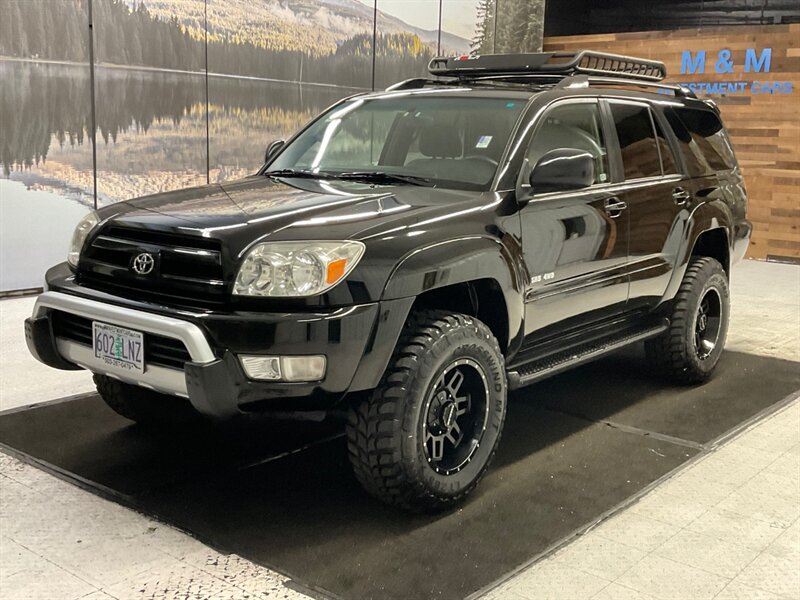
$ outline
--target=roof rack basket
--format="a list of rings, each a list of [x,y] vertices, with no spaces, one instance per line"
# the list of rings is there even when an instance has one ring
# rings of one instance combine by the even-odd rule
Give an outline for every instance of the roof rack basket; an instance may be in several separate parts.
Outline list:
[[[587,75],[624,78],[657,83],[666,77],[666,68],[663,62],[633,57],[586,50],[575,53],[555,52],[543,53],[476,55],[465,55],[454,57],[436,57],[430,61],[428,69],[433,76],[451,76],[463,79],[509,79],[534,76],[563,77],[581,74]]]

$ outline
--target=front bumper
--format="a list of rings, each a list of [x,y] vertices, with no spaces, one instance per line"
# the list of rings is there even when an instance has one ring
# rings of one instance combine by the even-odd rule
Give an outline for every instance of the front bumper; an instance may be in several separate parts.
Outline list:
[[[218,418],[226,418],[242,412],[255,411],[291,412],[324,410],[333,407],[347,392],[373,388],[386,366],[410,306],[406,300],[367,304],[307,313],[190,313],[153,305],[132,307],[129,301],[82,288],[67,277],[40,295],[31,317],[25,321],[27,343],[30,351],[41,362],[58,369],[82,368],[160,392],[187,398],[199,412]],[[183,364],[183,369],[146,363],[144,374],[123,371],[95,357],[90,344],[58,335],[54,326],[56,311],[83,318],[108,323],[181,342],[191,358]],[[249,380],[238,361],[238,354],[291,355],[325,354],[329,367],[323,381],[298,383]]]
[[[51,321],[51,313],[55,310],[85,318],[118,325],[146,333],[159,335],[181,341],[188,352],[193,364],[200,367],[205,367],[217,361],[216,356],[201,329],[192,323],[165,316],[138,311],[58,292],[45,292],[38,297],[32,317],[26,320],[26,340],[30,351],[41,362],[57,368],[70,368],[74,365],[98,373],[111,376],[128,383],[136,384],[160,392],[189,398],[189,387],[183,371],[159,366],[148,366],[144,373],[136,374],[111,367],[95,356],[90,346],[65,338],[56,336]]]

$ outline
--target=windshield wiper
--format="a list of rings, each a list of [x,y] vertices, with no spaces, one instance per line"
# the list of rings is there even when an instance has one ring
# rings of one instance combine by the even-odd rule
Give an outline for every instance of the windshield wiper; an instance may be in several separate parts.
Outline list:
[[[267,171],[263,175],[270,177],[283,177],[314,178],[318,179],[331,177],[327,174],[305,170],[285,169],[277,169],[279,170]]]
[[[422,186],[430,185],[430,179],[412,175],[399,174],[377,171],[330,172],[288,169],[280,169],[272,171],[266,171],[264,175],[270,177],[289,177],[323,179],[335,179],[353,181],[364,181],[376,183],[403,183]]]
[[[404,183],[413,185],[426,186],[432,185],[430,179],[418,176],[377,171],[355,171],[353,172],[331,173],[330,176],[337,179],[364,181],[378,183]]]

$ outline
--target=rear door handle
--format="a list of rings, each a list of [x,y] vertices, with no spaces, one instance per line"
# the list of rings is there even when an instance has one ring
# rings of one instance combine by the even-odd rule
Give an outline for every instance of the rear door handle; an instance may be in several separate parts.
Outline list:
[[[676,205],[681,206],[686,204],[691,198],[691,194],[687,191],[680,187],[676,187],[672,193],[672,197]]]
[[[617,197],[611,197],[604,200],[604,209],[610,218],[616,218],[620,216],[621,212],[627,208],[627,203],[618,199]]]

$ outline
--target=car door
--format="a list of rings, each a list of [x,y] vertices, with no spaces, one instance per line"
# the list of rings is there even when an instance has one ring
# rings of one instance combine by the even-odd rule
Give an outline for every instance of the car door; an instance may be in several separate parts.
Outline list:
[[[670,139],[665,136],[660,117],[647,102],[618,99],[606,100],[613,127],[614,144],[620,151],[612,154],[612,160],[618,160],[617,172],[621,174],[622,183],[617,192],[617,197],[626,205],[630,228],[628,252],[628,265],[630,277],[628,311],[656,305],[665,293],[682,243],[685,222],[689,214],[693,189],[690,181],[679,170]]]
[[[517,182],[517,197],[524,204],[520,211],[523,253],[529,276],[525,293],[526,336],[542,336],[548,327],[556,325],[561,330],[603,318],[623,310],[627,297],[627,277],[626,270],[629,221],[626,212],[613,192],[607,146],[608,133],[597,98],[573,98],[554,103],[541,114],[534,128]],[[595,160],[594,184],[584,189],[565,192],[539,193],[528,184],[530,174],[539,159],[550,150],[569,148],[590,152]]]

